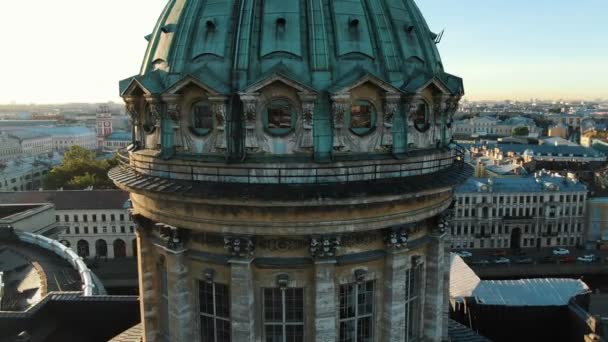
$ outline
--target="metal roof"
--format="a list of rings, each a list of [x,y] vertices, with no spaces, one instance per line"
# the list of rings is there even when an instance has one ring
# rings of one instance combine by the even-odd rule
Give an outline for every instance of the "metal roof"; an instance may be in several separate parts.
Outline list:
[[[90,210],[111,209],[122,209],[130,207],[128,202],[129,198],[129,193],[117,190],[84,190],[80,191],[43,191],[9,192],[0,192],[0,203],[11,203],[15,204],[32,203],[54,203],[56,210],[69,210],[86,209]]]
[[[569,180],[564,177],[558,177],[542,176],[537,179],[533,176],[510,178],[492,178],[491,180],[484,178],[470,178],[463,184],[457,187],[455,193],[467,193],[490,192],[497,193],[546,192],[549,185],[555,186],[556,191],[565,192],[587,192],[587,187],[582,183]],[[484,191],[484,187],[489,190]]]

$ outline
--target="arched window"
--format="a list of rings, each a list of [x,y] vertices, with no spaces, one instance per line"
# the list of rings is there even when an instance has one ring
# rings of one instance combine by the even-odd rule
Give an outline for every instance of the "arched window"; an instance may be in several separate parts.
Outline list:
[[[85,258],[89,256],[89,245],[87,241],[85,240],[79,240],[77,243],[77,253],[80,257]]]
[[[416,111],[413,115],[413,119],[414,127],[420,132],[426,132],[430,127],[430,115],[428,107],[425,103],[420,103]]]
[[[368,133],[374,129],[376,124],[376,118],[377,114],[373,104],[368,101],[363,100],[359,100],[352,104],[350,114],[350,127],[352,132],[359,135],[363,135]]]
[[[212,111],[211,106],[208,101],[201,101],[196,103],[192,107],[191,115],[192,123],[192,129],[195,134],[200,135],[205,135],[211,132],[214,126],[213,121],[213,115]]]
[[[114,257],[117,258],[122,258],[126,257],[126,245],[124,241],[120,239],[116,239],[113,244],[114,253]]]
[[[107,257],[107,244],[105,240],[101,239],[100,239],[96,241],[95,246],[96,253],[96,257]]]
[[[274,135],[282,135],[287,134],[292,130],[295,125],[295,121],[296,117],[294,108],[289,101],[282,99],[274,100],[268,105],[265,115],[263,116],[265,129],[270,133]]]

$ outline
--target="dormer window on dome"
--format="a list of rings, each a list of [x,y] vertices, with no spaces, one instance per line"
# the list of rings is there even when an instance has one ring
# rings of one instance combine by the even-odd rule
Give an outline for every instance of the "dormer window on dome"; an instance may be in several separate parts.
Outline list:
[[[370,132],[375,128],[377,116],[376,111],[372,103],[368,101],[363,100],[359,100],[354,103],[351,107],[350,116],[350,127],[352,132],[358,135],[364,135]]]
[[[192,123],[191,130],[197,135],[206,135],[213,130],[213,116],[210,104],[206,101],[202,101],[195,103],[192,107],[191,117]]]
[[[419,104],[417,109],[413,115],[413,121],[415,129],[421,132],[426,132],[430,127],[430,115],[428,105],[424,103]]]
[[[267,108],[263,117],[265,129],[271,134],[276,135],[284,135],[289,133],[295,125],[295,121],[296,117],[293,106],[288,100],[281,99],[271,101]]]

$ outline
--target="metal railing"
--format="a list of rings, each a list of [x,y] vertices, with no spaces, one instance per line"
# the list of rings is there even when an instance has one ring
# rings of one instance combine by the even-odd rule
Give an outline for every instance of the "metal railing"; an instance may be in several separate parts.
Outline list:
[[[444,152],[437,152],[437,157],[429,159],[422,156],[401,160],[379,161],[375,163],[368,162],[359,164],[352,162],[344,162],[340,165],[326,166],[305,166],[301,164],[297,166],[251,166],[251,164],[244,166],[201,162],[196,165],[175,161],[168,162],[158,159],[151,161],[130,159],[126,151],[118,151],[119,162],[121,166],[141,174],[169,179],[192,181],[200,181],[257,184],[313,184],[363,181],[407,177],[427,174],[446,169],[454,165],[464,165],[464,151],[455,150],[455,153],[448,150]]]

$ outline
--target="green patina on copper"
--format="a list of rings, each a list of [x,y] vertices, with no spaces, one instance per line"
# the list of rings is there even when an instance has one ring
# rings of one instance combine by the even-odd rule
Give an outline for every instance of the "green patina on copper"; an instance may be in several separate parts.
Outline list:
[[[332,138],[330,97],[324,94],[358,78],[371,75],[405,94],[415,94],[432,81],[441,84],[452,97],[464,95],[462,79],[445,72],[434,39],[436,35],[430,31],[414,0],[170,0],[160,17],[152,34],[147,37],[149,45],[139,74],[120,82],[120,93],[125,96],[135,82],[151,95],[160,95],[187,77],[191,77],[220,93],[229,97],[268,77],[279,72],[293,81],[310,88],[319,94],[314,114],[314,153],[319,158],[329,155],[332,149]],[[407,132],[404,115],[396,115],[393,124],[393,152],[400,153],[407,150]],[[446,143],[444,132],[441,139]]]

